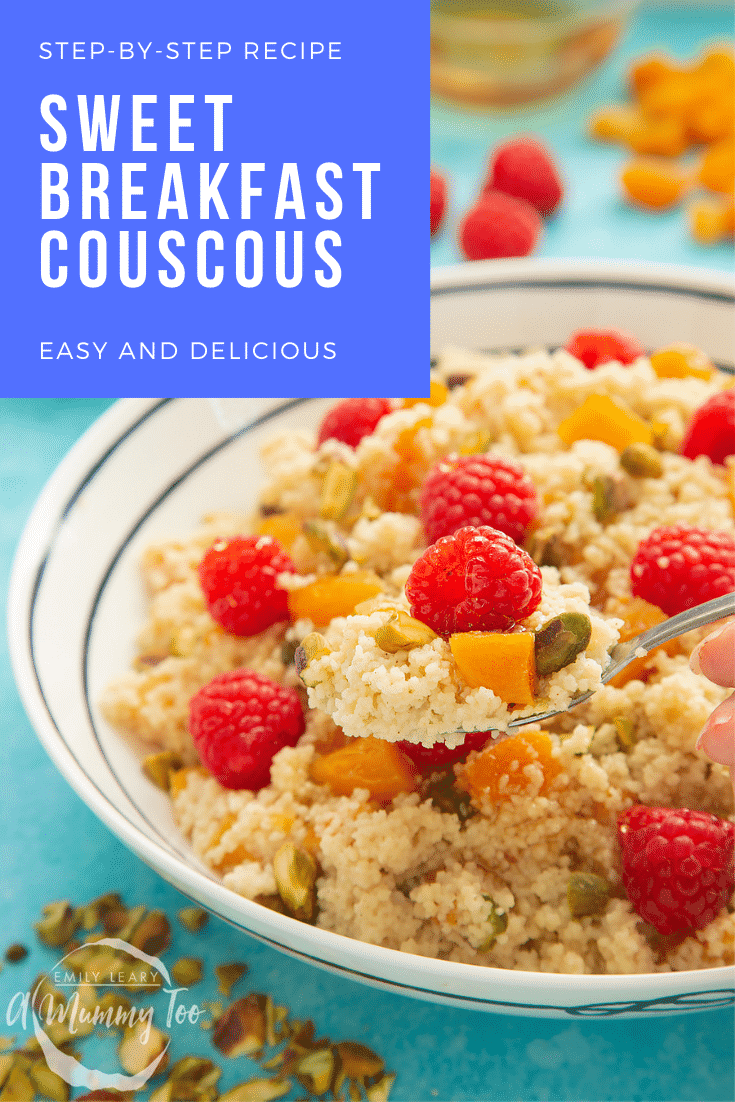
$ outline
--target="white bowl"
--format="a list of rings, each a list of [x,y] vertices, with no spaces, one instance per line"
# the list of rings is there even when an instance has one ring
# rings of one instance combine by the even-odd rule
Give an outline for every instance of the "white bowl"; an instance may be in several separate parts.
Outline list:
[[[363,982],[427,1000],[497,1012],[556,1017],[631,1016],[712,1008],[734,1002],[732,969],[626,976],[551,975],[479,967],[417,957],[359,942],[289,919],[229,892],[194,856],[173,825],[167,798],[144,778],[132,747],[103,720],[96,703],[104,686],[127,668],[145,609],[137,563],[141,550],[154,539],[187,532],[207,510],[252,505],[258,485],[258,446],[278,429],[314,426],[328,404],[325,400],[226,399],[216,408],[199,399],[129,399],[119,402],[94,424],[58,467],[37,502],[21,540],[13,568],[9,601],[10,648],[16,680],[28,714],[49,754],[79,795],[122,841],[179,890],[247,932],[288,953]],[[579,262],[512,262],[468,265],[435,273],[432,345],[504,348],[563,342],[575,328],[601,326],[628,329],[651,348],[675,340],[698,342],[718,363],[732,364],[733,287],[726,277],[692,270]],[[242,416],[245,427],[233,433],[227,421]]]

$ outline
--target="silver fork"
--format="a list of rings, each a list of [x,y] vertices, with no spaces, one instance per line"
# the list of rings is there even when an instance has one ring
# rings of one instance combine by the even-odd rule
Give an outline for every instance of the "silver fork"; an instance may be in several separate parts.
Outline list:
[[[735,614],[735,591],[691,608],[671,618],[631,639],[614,647],[610,655],[610,662],[603,672],[601,680],[604,685],[619,673],[643,650],[646,654],[658,646],[691,631]],[[561,713],[558,709],[515,719],[508,723],[508,729],[514,729]],[[594,691],[590,691],[570,701],[569,709],[590,699]]]

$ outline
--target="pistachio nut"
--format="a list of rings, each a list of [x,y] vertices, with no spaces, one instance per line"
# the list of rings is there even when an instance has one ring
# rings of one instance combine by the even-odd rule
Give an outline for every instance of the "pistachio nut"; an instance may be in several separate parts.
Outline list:
[[[345,539],[340,532],[330,530],[327,524],[316,520],[304,522],[302,528],[303,534],[312,550],[318,554],[325,554],[331,559],[338,570],[348,561],[349,553]]]
[[[188,1056],[177,1061],[170,1070],[167,1081],[171,1087],[170,1099],[174,1102],[192,1100],[196,1102],[214,1102],[218,1097],[216,1085],[222,1073],[221,1069],[209,1059],[200,1057]]]
[[[595,476],[592,483],[592,510],[595,517],[600,523],[605,523],[613,517],[628,508],[632,503],[632,497],[628,480],[624,474],[616,473]]]
[[[329,1090],[338,1067],[338,1062],[333,1049],[329,1047],[318,1048],[301,1057],[295,1064],[293,1071],[297,1079],[311,1094],[322,1095]]]
[[[379,648],[388,653],[396,653],[401,650],[407,650],[422,646],[433,641],[437,636],[431,628],[402,610],[396,610],[390,617],[387,623],[378,628],[375,634],[375,639]]]
[[[171,967],[171,975],[178,985],[185,987],[189,987],[201,981],[203,974],[203,963],[200,958],[184,957],[176,961]]]
[[[591,621],[585,614],[577,612],[565,612],[546,622],[535,634],[535,659],[537,673],[541,676],[546,676],[560,670],[571,663],[587,646],[591,637]]]
[[[9,1073],[0,1092],[0,1102],[34,1102],[36,1091],[30,1078],[26,1072],[14,1062],[10,1068]]]
[[[379,1075],[383,1072],[385,1065],[381,1057],[368,1047],[353,1041],[344,1041],[338,1043],[334,1046],[341,1060],[341,1068],[347,1077],[357,1079]]]
[[[324,636],[317,632],[311,632],[305,636],[301,643],[296,649],[294,658],[296,670],[304,684],[311,687],[318,682],[314,677],[309,675],[307,667],[311,661],[330,653],[330,649]]]
[[[295,654],[298,644],[294,641],[284,641],[281,646],[280,657],[282,664],[287,667],[294,664]]]
[[[388,1102],[389,1097],[396,1078],[395,1074],[387,1074],[382,1076],[380,1080],[372,1085],[366,1086],[365,1090],[367,1102]]]
[[[23,945],[19,943],[12,943],[7,949],[5,953],[5,960],[10,963],[18,963],[27,957],[28,953],[28,949]]]
[[[255,993],[250,994],[237,1000],[228,1007],[217,1020],[212,1036],[213,1045],[226,1057],[250,1056],[263,1048],[266,1038],[265,996]]]
[[[67,900],[63,900],[50,903],[43,908],[43,918],[35,926],[38,937],[45,944],[50,947],[60,947],[66,944],[72,937],[78,926],[79,919],[76,911]]]
[[[317,867],[313,857],[305,850],[297,847],[291,842],[285,842],[276,853],[273,859],[273,869],[278,893],[292,916],[307,922],[313,921],[316,907],[316,889]]]
[[[44,1061],[39,1060],[32,1065],[29,1072],[30,1077],[38,1092],[43,1098],[48,1099],[52,1102],[68,1102],[70,1095],[70,1087],[60,1076],[50,1069]]]
[[[482,944],[478,947],[478,951],[483,952],[489,951],[492,947],[497,937],[507,929],[508,921],[507,913],[499,910],[495,902],[488,896],[483,896],[484,899],[492,905],[487,919],[489,930],[488,936]]]
[[[651,445],[644,442],[636,442],[627,446],[620,455],[620,464],[627,473],[634,477],[660,477],[663,472],[663,464],[659,452]]]
[[[462,824],[475,815],[478,811],[472,804],[468,792],[457,785],[457,778],[452,767],[441,770],[434,770],[430,773],[423,775],[420,786],[420,793],[422,800],[431,799],[434,807],[443,812],[456,815]]]
[[[249,969],[247,964],[243,962],[233,962],[215,966],[215,973],[218,980],[218,987],[219,991],[224,997],[228,998],[232,989],[242,976],[246,975]]]
[[[567,554],[562,537],[559,533],[547,529],[534,532],[530,537],[528,543],[528,552],[537,566],[552,566],[558,569],[567,564]]]
[[[484,454],[489,448],[493,439],[491,434],[482,430],[476,430],[469,433],[463,441],[458,450],[460,455],[465,456],[477,454]]]
[[[142,767],[143,772],[156,786],[164,791],[168,792],[170,787],[170,777],[172,770],[177,770],[183,767],[183,760],[180,755],[172,751],[162,751],[155,754],[149,755],[143,760]]]
[[[188,907],[180,910],[177,916],[179,921],[189,932],[194,933],[201,931],[208,922],[209,917],[208,912],[201,908],[195,907]]]
[[[167,916],[160,910],[151,910],[146,913],[134,928],[130,936],[122,939],[151,956],[158,956],[170,945],[171,931]]]
[[[345,516],[352,502],[357,486],[357,474],[355,470],[340,460],[333,460],[327,469],[322,486],[320,506],[320,515],[323,520],[340,520]]]
[[[168,1061],[166,1050],[169,1041],[169,1037],[146,1020],[138,1022],[126,1030],[118,1046],[118,1058],[124,1070],[130,1075],[140,1074],[155,1060],[160,1060],[157,1066],[158,1072],[163,1071]]]
[[[574,918],[599,914],[603,912],[609,899],[611,890],[609,883],[602,877],[592,873],[576,872],[571,875],[567,884],[567,899],[570,912]]]
[[[292,1084],[290,1080],[281,1078],[273,1079],[254,1078],[237,1085],[224,1094],[219,1095],[219,1102],[273,1102],[273,1100],[281,1098],[291,1090]]]
[[[624,716],[617,716],[613,718],[613,724],[615,728],[617,740],[620,748],[623,752],[628,753],[636,743],[637,739],[635,726],[629,718]]]

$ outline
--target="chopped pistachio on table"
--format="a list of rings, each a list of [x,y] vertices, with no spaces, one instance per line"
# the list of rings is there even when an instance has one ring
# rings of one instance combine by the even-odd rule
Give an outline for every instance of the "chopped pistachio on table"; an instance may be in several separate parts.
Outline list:
[[[164,1055],[152,1081],[140,1091],[87,1092],[78,1099],[109,1098],[124,1102],[146,1095],[150,1102],[270,1102],[301,1090],[303,1100],[331,1098],[335,1102],[387,1102],[395,1078],[379,1055],[358,1041],[316,1038],[314,1022],[292,1018],[288,1008],[264,993],[250,992],[230,1004],[201,1000],[210,1015],[200,1018],[200,1027],[211,1030],[212,1044],[226,1060],[246,1056],[260,1064],[261,1072],[220,1093],[219,1084],[224,1069],[208,1057],[190,1054],[170,1063],[167,1034],[140,1018],[131,1025],[131,1010],[136,1006],[118,987],[101,993],[89,983],[78,986],[80,1005],[120,1035],[117,1048],[121,1068],[130,1076],[141,1072],[157,1057]],[[76,908],[67,900],[48,903],[36,928],[37,940],[48,949],[63,951],[70,966],[87,972],[130,967],[133,957],[96,943],[112,935],[155,957],[169,950],[173,933],[167,916],[161,910],[148,910],[145,906],[127,907],[119,893],[108,893]],[[62,1077],[47,1066],[40,1044],[33,1036],[19,1044],[17,1036],[0,1038],[0,1102],[70,1101],[71,1089]],[[295,906],[308,906],[310,872],[304,880],[304,851],[284,852],[284,890]],[[56,1021],[45,1030],[55,1045],[66,1055],[81,1061],[84,1055],[73,1047],[94,1031],[94,1023],[77,1025],[73,1035],[65,1022]],[[170,968],[174,982],[187,987],[203,979],[203,962],[198,957],[180,957]],[[248,974],[248,965],[240,960],[214,966],[220,993],[228,999],[233,986]],[[65,996],[43,972],[31,986],[34,1007],[51,995],[57,1005],[68,1005]],[[206,910],[188,906],[177,913],[180,925],[191,934],[199,936],[209,920]],[[19,963],[29,952],[19,941],[6,949],[6,960]],[[141,992],[142,984],[134,980],[126,985],[133,998]]]

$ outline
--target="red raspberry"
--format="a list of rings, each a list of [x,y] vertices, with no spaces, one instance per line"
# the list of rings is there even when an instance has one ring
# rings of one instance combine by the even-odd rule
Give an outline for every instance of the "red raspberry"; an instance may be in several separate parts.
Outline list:
[[[432,236],[436,233],[440,226],[445,213],[447,195],[447,185],[445,179],[432,167],[430,175],[430,231]]]
[[[565,347],[566,351],[579,360],[589,369],[614,361],[624,364],[629,364],[645,354],[645,350],[634,337],[617,330],[585,330],[573,334]]]
[[[249,636],[257,634],[273,624],[288,619],[287,592],[276,587],[276,576],[282,572],[296,573],[295,566],[278,541],[268,536],[239,536],[216,541],[205,554],[199,567],[199,576],[210,614],[227,631],[234,635]]]
[[[686,432],[681,449],[681,454],[691,459],[695,458],[699,455],[707,455],[713,463],[723,465],[726,457],[735,453],[735,389],[729,388],[706,401],[694,414]]]
[[[270,766],[274,755],[285,746],[294,746],[306,727],[299,697],[295,690],[285,687],[250,669],[240,668],[218,675],[195,694],[190,703],[189,729],[202,761],[223,787],[256,791],[270,784]]]
[[[735,590],[735,539],[726,532],[709,530],[681,524],[656,528],[640,544],[631,565],[631,588],[634,595],[639,596],[662,609],[669,616]]]
[[[685,809],[636,806],[622,813],[618,820],[618,833],[622,854],[624,886],[634,910],[663,935],[706,927],[727,903],[735,885],[735,869],[733,863],[735,828],[732,823],[707,813]]]
[[[468,732],[463,743],[452,749],[448,748],[444,743],[439,742],[429,747],[400,740],[396,745],[413,763],[421,772],[448,765],[464,760],[471,751],[483,749],[492,736],[492,731]]]
[[[430,544],[464,526],[488,525],[503,532],[518,543],[522,541],[529,525],[536,515],[538,506],[535,488],[531,480],[517,464],[495,455],[472,455],[464,457],[450,457],[441,461],[432,468],[424,481],[420,498],[421,518]]]
[[[496,191],[486,191],[465,216],[459,231],[460,246],[466,258],[472,260],[526,256],[532,251],[541,231],[541,220],[535,209],[523,201]]]
[[[542,143],[530,136],[523,136],[512,140],[499,147],[492,156],[488,177],[483,191],[494,189],[527,202],[543,216],[554,214],[563,197],[563,182],[548,150]]]
[[[329,410],[322,421],[318,431],[317,444],[320,445],[328,439],[336,439],[354,448],[358,445],[361,439],[374,431],[378,423],[384,416],[392,411],[393,406],[388,399],[374,398],[349,398],[339,402]]]
[[[504,533],[488,526],[472,527],[468,526],[433,543],[414,564],[405,587],[413,616],[428,625],[440,635],[447,636],[455,632],[507,630],[534,612],[541,600],[542,576],[534,561]]]

